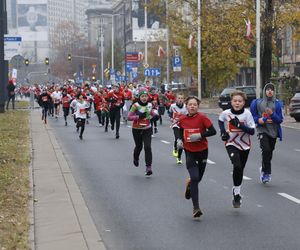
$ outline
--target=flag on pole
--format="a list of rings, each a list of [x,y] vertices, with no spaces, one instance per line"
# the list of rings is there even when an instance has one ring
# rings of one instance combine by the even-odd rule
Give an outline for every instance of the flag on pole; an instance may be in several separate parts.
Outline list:
[[[195,41],[195,37],[191,34],[190,33],[188,44],[188,48],[190,49],[194,47]]]
[[[165,56],[166,54],[165,50],[160,46],[159,45],[157,56],[161,58]]]
[[[251,22],[248,18],[248,20],[244,20],[246,25],[246,36],[244,36],[248,39],[251,39],[252,37],[252,27]]]

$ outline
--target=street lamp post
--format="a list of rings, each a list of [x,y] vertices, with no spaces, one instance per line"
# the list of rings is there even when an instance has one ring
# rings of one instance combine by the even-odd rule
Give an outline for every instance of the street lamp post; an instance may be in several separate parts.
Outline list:
[[[198,42],[198,97],[201,101],[201,2],[202,1],[198,0],[198,8],[197,6],[198,12],[197,10],[198,18],[197,22],[198,28],[197,38]]]
[[[170,73],[169,66],[170,68],[169,63],[169,28],[168,24],[169,12],[169,7],[168,0],[166,0],[166,19],[167,23],[166,30],[166,51],[167,63],[166,68],[167,66],[167,84],[171,83],[170,82]]]
[[[256,0],[256,98],[260,98],[261,88],[261,81],[260,62],[260,0]]]
[[[112,36],[111,40],[112,39],[111,43],[112,45],[111,44],[112,48],[111,53],[112,53],[111,58],[112,69],[111,67],[113,74],[114,72],[114,16],[112,13]],[[114,83],[114,79],[115,80],[113,76],[112,81],[112,83]]]

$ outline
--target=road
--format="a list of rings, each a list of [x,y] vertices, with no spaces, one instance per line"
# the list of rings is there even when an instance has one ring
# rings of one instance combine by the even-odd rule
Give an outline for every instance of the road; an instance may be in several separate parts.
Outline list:
[[[241,209],[234,209],[231,204],[232,168],[223,143],[220,139],[219,135],[209,138],[209,161],[203,180],[200,184],[200,206],[204,214],[198,222],[192,219],[192,202],[184,199],[185,180],[188,176],[185,165],[176,165],[175,160],[171,155],[173,135],[171,130],[166,122],[158,127],[159,132],[152,141],[153,161],[153,178],[144,178],[143,154],[140,160],[141,166],[137,168],[132,165],[133,140],[130,127],[121,124],[120,139],[116,140],[112,131],[105,133],[103,128],[98,127],[95,116],[86,127],[84,139],[80,141],[73,122],[66,128],[62,119],[49,119],[49,129],[53,129],[60,145],[71,167],[73,174],[86,202],[99,233],[108,249],[231,249],[300,249],[300,181],[300,155],[299,130],[293,129],[284,129],[284,141],[277,142],[273,162],[272,182],[266,186],[259,182],[260,152],[256,136],[252,137],[253,145],[246,168],[242,189],[243,201]],[[217,115],[208,115],[212,119],[217,129]]]

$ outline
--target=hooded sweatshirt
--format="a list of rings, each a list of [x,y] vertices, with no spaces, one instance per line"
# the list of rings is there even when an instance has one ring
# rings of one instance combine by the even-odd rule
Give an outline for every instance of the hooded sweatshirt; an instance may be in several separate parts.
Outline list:
[[[251,104],[250,109],[254,119],[257,125],[257,130],[258,134],[262,133],[266,133],[268,135],[273,138],[280,137],[280,139],[282,138],[281,133],[281,129],[280,124],[283,120],[282,111],[282,104],[276,98],[276,89],[274,85],[270,83],[267,83],[263,90],[263,98],[254,100]],[[266,91],[270,86],[274,89],[274,93],[273,97],[270,97],[270,98],[266,96]],[[269,116],[265,111],[268,108],[272,109],[273,113],[273,114]],[[265,123],[263,124],[259,124],[258,121],[262,117]]]

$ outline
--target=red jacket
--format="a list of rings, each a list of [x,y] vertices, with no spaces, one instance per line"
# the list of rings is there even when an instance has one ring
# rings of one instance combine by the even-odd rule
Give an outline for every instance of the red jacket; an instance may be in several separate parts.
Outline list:
[[[116,92],[113,90],[111,91],[107,94],[106,99],[110,104],[110,108],[122,108],[124,104],[124,98],[125,100],[123,92],[119,91],[120,92]]]

